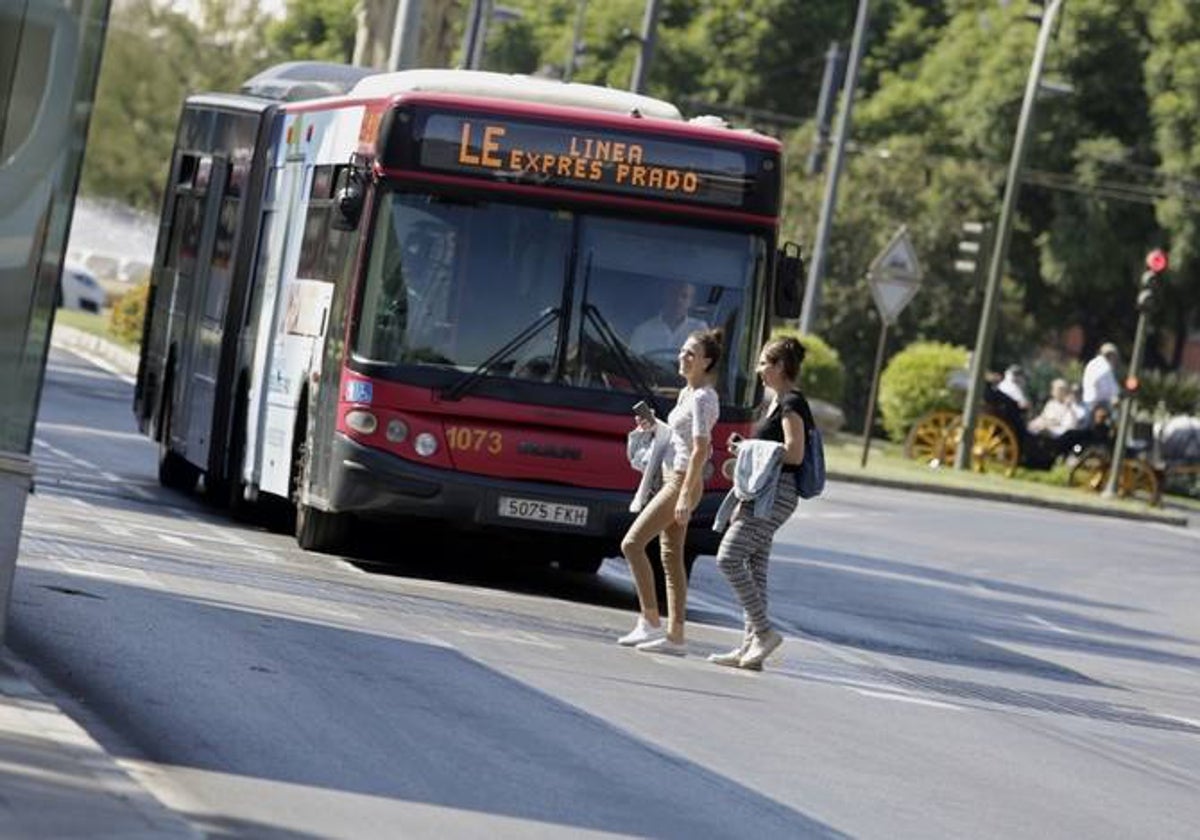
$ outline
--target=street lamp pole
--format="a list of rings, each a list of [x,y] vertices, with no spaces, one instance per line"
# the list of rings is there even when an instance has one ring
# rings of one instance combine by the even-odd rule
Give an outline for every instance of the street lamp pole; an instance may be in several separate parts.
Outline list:
[[[970,382],[963,413],[962,436],[956,454],[955,467],[966,470],[970,465],[984,375],[989,362],[995,327],[996,310],[1000,293],[1000,285],[1011,237],[1013,212],[1020,189],[1020,178],[1028,143],[1035,102],[1041,79],[1045,56],[1056,18],[1065,0],[1050,0],[1042,16],[1036,48],[1028,78],[1021,109],[990,261],[982,313],[971,363]]]
[[[846,142],[849,132],[860,64],[863,52],[869,15],[869,0],[859,0],[848,65],[826,183],[809,268],[798,325],[800,332],[810,334],[814,332],[821,301],[821,286],[824,274],[828,241],[836,208],[838,184],[843,166]]]
[[[640,94],[645,93],[647,79],[652,58],[656,43],[656,27],[661,0],[647,0],[642,27],[638,54],[637,54],[631,80],[631,91]]]

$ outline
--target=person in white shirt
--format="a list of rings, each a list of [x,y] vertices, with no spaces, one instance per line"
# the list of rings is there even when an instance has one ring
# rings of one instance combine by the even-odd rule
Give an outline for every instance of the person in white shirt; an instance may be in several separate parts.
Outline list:
[[[1030,403],[1024,389],[1025,383],[1025,377],[1022,368],[1018,365],[1010,365],[1006,370],[1003,378],[996,389],[1010,398],[1022,412],[1026,412],[1030,407]]]
[[[1066,380],[1060,378],[1054,380],[1051,385],[1051,395],[1043,407],[1041,413],[1028,423],[1028,430],[1036,434],[1043,434],[1056,438],[1077,426],[1077,415],[1071,399],[1070,389]]]
[[[629,343],[629,348],[639,355],[658,351],[668,351],[673,354],[687,339],[689,335],[709,328],[707,323],[688,314],[695,295],[695,288],[690,282],[671,282],[664,288],[662,305],[659,313],[634,328]]]
[[[712,454],[712,432],[719,416],[719,399],[714,386],[722,353],[721,336],[718,330],[705,330],[689,336],[677,353],[678,371],[686,383],[665,423],[670,427],[670,437],[662,463],[662,486],[640,511],[621,542],[621,551],[630,565],[639,601],[639,614],[634,630],[618,639],[618,644],[647,652],[686,656],[685,629],[687,578],[684,556],[689,519],[703,496],[704,469]],[[664,628],[646,547],[657,537],[666,585],[667,614]],[[653,428],[653,420],[639,416],[637,426],[646,432]]]
[[[1087,413],[1090,417],[1096,405],[1104,405],[1110,408],[1117,402],[1120,392],[1115,369],[1120,360],[1120,354],[1115,344],[1107,342],[1102,344],[1097,354],[1085,367],[1082,378],[1082,399]]]

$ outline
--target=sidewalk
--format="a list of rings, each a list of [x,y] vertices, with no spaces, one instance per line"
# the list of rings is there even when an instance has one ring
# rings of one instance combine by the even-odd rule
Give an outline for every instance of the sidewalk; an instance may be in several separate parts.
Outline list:
[[[0,838],[38,839],[97,838],[149,840],[202,837],[186,821],[165,807],[50,698],[33,685],[36,675],[8,648],[0,645]],[[136,370],[137,354],[79,330],[59,325],[52,334],[52,345],[73,349],[120,375],[131,376]]]
[[[160,803],[125,771],[111,756],[53,702],[34,687],[25,676],[26,668],[7,648],[0,648],[0,837],[27,840],[79,838],[195,838],[202,836],[187,823]]]

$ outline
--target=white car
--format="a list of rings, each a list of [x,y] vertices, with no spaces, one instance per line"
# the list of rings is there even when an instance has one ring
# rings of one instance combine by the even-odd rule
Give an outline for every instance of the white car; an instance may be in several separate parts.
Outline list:
[[[59,306],[70,309],[75,309],[98,313],[107,303],[107,295],[94,276],[88,269],[81,266],[68,263],[63,266],[60,288]]]

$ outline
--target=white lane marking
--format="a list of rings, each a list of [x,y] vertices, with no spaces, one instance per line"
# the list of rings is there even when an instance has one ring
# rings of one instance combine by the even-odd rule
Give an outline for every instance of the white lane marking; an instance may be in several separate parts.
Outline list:
[[[107,360],[99,356],[82,349],[73,347],[58,348],[82,358],[105,371],[111,374],[116,378],[130,385],[136,385],[136,378],[125,373]]]
[[[87,577],[111,580],[157,588],[163,588],[163,584],[148,573],[143,570],[79,560],[57,561],[58,568],[67,573]]]
[[[85,435],[118,438],[144,443],[148,438],[136,431],[124,431],[94,428],[84,425],[48,422],[39,420],[37,427],[39,431],[46,430],[60,431],[80,435]]]
[[[466,636],[555,650],[562,650],[563,646],[544,641],[534,634],[521,631],[482,631],[461,629],[460,633]]]
[[[1164,719],[1175,721],[1195,728],[1200,729],[1200,721],[1186,717],[1170,714],[1159,713],[1154,716]]]
[[[1031,614],[1024,614],[1024,617],[1037,624],[1058,633],[1069,635],[1078,635],[1076,632],[1060,626],[1038,616]]]
[[[133,538],[133,533],[131,528],[109,522],[100,522],[100,527],[111,535],[116,537],[129,538]]]
[[[874,698],[889,700],[948,710],[962,711],[963,707],[957,705],[916,697],[909,695],[875,691],[859,688],[852,688],[851,690],[861,695]]]
[[[186,539],[175,535],[156,531],[155,536],[167,543],[184,547],[194,547],[193,544]]]

